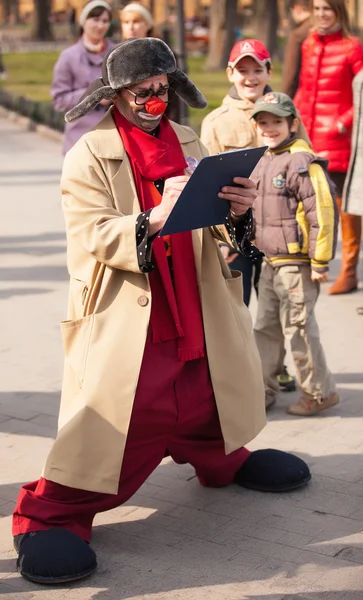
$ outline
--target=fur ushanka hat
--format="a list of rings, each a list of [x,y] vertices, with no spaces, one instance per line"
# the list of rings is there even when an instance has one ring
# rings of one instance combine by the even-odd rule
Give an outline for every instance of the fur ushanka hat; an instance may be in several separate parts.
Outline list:
[[[72,122],[89,113],[104,99],[111,99],[121,89],[158,75],[167,74],[171,85],[180,98],[190,106],[194,108],[203,108],[207,106],[207,102],[204,96],[196,87],[183,71],[177,68],[174,55],[166,43],[158,38],[132,38],[124,41],[114,47],[105,55],[102,65],[102,77],[94,81],[86,90],[77,105],[66,113],[65,118],[66,122]]]

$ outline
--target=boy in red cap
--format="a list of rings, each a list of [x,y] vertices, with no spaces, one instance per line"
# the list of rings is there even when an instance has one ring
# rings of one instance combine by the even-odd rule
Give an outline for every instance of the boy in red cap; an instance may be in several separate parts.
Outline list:
[[[272,71],[271,57],[263,43],[255,39],[246,39],[235,44],[231,51],[226,71],[228,79],[233,85],[223,100],[222,105],[208,114],[203,121],[201,129],[201,139],[211,154],[249,147],[255,147],[263,145],[253,124],[251,117],[255,102],[267,92],[272,91],[268,84]],[[261,269],[261,257],[253,260],[231,253],[227,246],[220,248],[231,268],[242,271],[243,275],[244,299],[245,305],[249,304],[252,288],[252,281],[257,294],[258,281]],[[283,373],[279,375],[279,383],[282,391],[295,391],[295,382],[284,367]]]
[[[272,71],[271,58],[267,49],[260,41],[253,39],[248,39],[236,43],[231,51],[226,71],[228,79],[233,85],[223,100],[222,105],[208,114],[203,121],[201,131],[201,139],[212,155],[233,149],[248,147],[255,147],[261,144],[257,137],[256,130],[250,119],[256,100],[269,90],[268,84]]]

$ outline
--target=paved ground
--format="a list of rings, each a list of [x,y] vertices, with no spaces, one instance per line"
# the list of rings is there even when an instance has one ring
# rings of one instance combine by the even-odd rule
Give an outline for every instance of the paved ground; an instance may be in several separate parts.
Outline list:
[[[98,516],[94,530],[93,545],[98,554],[100,566],[96,575],[80,585],[55,589],[41,588],[26,582],[15,572],[15,558],[10,531],[10,516],[19,486],[24,482],[37,478],[55,432],[62,368],[62,354],[58,323],[65,315],[67,292],[67,275],[65,267],[65,241],[58,186],[62,160],[59,144],[28,132],[0,118],[0,175],[2,218],[0,222],[0,281],[1,325],[0,458],[0,593],[10,600],[156,599],[181,600],[361,600],[363,596],[363,399],[362,348],[363,318],[356,315],[355,309],[363,300],[362,292],[346,297],[328,298],[324,288],[317,311],[329,364],[335,374],[342,400],[329,414],[308,420],[287,416],[283,410],[295,396],[285,395],[269,417],[269,424],[253,444],[254,448],[271,446],[294,451],[308,461],[314,475],[312,483],[304,490],[285,495],[264,495],[235,488],[207,490],[199,486],[190,467],[179,467],[165,461],[126,506]]]

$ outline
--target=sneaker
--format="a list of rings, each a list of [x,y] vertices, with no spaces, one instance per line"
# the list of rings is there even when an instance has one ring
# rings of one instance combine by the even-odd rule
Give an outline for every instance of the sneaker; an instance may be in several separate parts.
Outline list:
[[[299,416],[312,416],[335,405],[339,402],[339,397],[337,393],[333,391],[328,397],[324,398],[319,401],[313,398],[301,398],[298,403],[290,405],[287,410],[287,413],[292,415]]]
[[[286,392],[291,392],[296,391],[296,386],[295,379],[288,373],[287,368],[285,365],[283,371],[279,376],[278,374],[277,378],[279,385],[281,391]]]

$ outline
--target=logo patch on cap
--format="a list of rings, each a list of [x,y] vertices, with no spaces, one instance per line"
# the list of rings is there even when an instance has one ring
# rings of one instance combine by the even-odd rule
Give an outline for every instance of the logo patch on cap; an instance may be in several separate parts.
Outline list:
[[[275,96],[272,92],[268,92],[263,98],[262,101],[265,103],[278,104],[279,102],[279,98]]]
[[[241,49],[240,47],[241,53],[253,52],[255,51],[253,46],[248,42],[245,42],[241,44]]]

